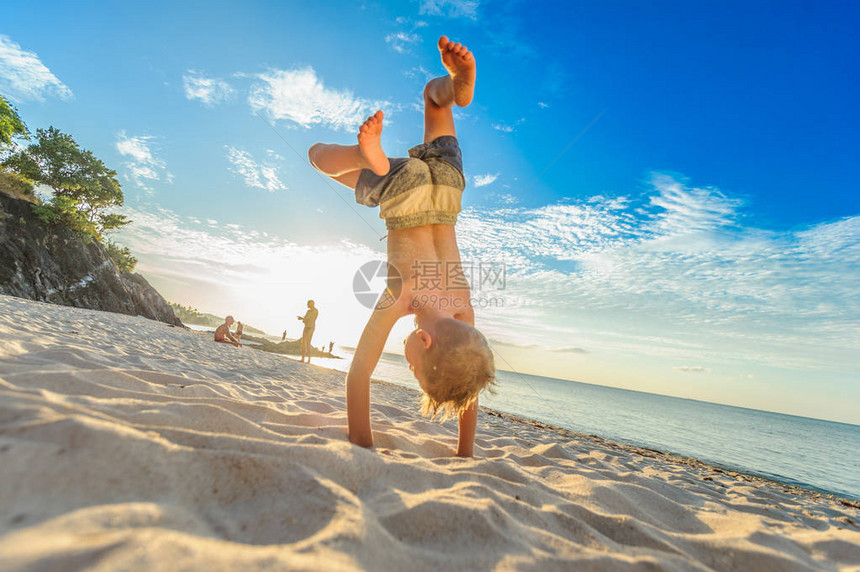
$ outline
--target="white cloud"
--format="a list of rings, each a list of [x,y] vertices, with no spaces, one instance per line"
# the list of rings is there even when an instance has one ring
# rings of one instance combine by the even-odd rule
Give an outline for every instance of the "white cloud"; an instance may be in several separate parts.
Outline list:
[[[726,226],[734,222],[738,208],[743,205],[743,201],[727,197],[714,188],[687,188],[683,180],[679,181],[669,175],[658,174],[653,177],[652,184],[660,193],[651,197],[651,204],[664,209],[655,222],[658,231],[667,234],[683,234]]]
[[[701,366],[676,366],[674,369],[685,372],[694,373],[708,373],[712,371],[712,369]]]
[[[507,340],[495,338],[489,338],[488,343],[492,346],[504,346],[513,347],[521,349],[537,349],[540,347],[536,344],[524,343],[520,343],[512,342]]]
[[[285,158],[275,151],[271,149],[266,149],[266,153],[269,158],[273,160],[283,161],[284,159]]]
[[[477,13],[480,3],[478,0],[420,0],[419,5],[419,13],[423,15],[442,16],[452,18],[465,18],[473,20],[477,20]]]
[[[496,181],[499,175],[498,173],[494,174],[476,175],[473,178],[475,187],[481,187],[486,186]]]
[[[399,32],[388,34],[385,38],[386,43],[397,52],[402,54],[405,53],[409,53],[411,45],[412,45],[418,42],[420,38],[417,34],[405,32]]]
[[[411,79],[417,78],[426,83],[438,76],[438,74],[435,74],[426,69],[422,66],[418,66],[404,72],[405,76]],[[421,110],[423,113],[423,100],[419,103],[421,103]]]
[[[288,188],[279,178],[279,166],[271,161],[257,163],[249,152],[230,146],[225,146],[227,157],[232,165],[231,171],[241,176],[247,186],[267,190],[271,192]],[[283,158],[270,150],[268,154],[270,159],[277,161]]]
[[[248,101],[254,112],[263,112],[276,120],[285,120],[304,128],[320,125],[336,130],[354,131],[371,114],[378,109],[391,106],[386,102],[373,101],[356,97],[351,91],[330,89],[325,86],[312,67],[306,67],[292,70],[274,70],[255,76],[260,81],[252,86]]]
[[[22,49],[21,46],[6,36],[0,34],[0,93],[17,102],[28,100],[43,101],[46,96],[54,96],[64,99],[73,97],[72,91],[51,72],[41,61],[36,53]]]
[[[546,103],[541,101],[536,104],[542,109],[545,109],[549,107],[549,104]]]
[[[789,232],[777,232],[745,226],[739,210],[744,202],[713,188],[695,188],[680,179],[656,174],[646,197],[637,199],[597,197],[534,208],[465,209],[460,216],[458,235],[464,260],[505,261],[508,276],[504,312],[485,311],[491,336],[513,331],[530,332],[542,347],[553,347],[553,338],[579,326],[589,331],[589,344],[596,350],[633,355],[671,355],[676,359],[743,360],[769,366],[842,371],[855,366],[860,344],[860,216]]]
[[[149,181],[160,181],[163,174],[165,182],[171,183],[174,176],[170,173],[164,173],[167,164],[155,155],[150,146],[150,142],[154,140],[154,136],[141,136],[129,137],[122,131],[117,134],[115,146],[118,152],[129,159],[124,163],[126,170],[125,178],[144,190],[152,190],[149,185]]]
[[[200,72],[193,70],[188,70],[187,74],[183,76],[183,84],[186,98],[190,100],[198,100],[208,107],[212,107],[229,99],[233,91],[232,87],[226,82],[222,80],[214,78],[207,78]]]
[[[395,21],[397,24],[402,25],[411,26],[413,30],[428,26],[427,22],[420,20],[413,20],[409,18],[403,17],[397,17]]]
[[[525,118],[521,118],[512,124],[508,124],[503,122],[499,122],[493,123],[491,125],[493,129],[506,133],[510,133],[516,131],[516,127],[520,125],[525,122]]]

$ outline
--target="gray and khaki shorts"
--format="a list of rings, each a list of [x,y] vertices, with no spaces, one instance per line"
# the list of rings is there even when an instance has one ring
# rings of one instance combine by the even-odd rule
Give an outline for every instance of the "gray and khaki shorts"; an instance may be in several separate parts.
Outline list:
[[[455,225],[460,208],[460,202],[465,183],[462,162],[462,155],[456,138],[452,136],[444,136],[409,149],[407,158],[389,158],[390,170],[386,175],[380,177],[367,168],[362,171],[355,187],[356,202],[371,207],[380,206],[380,218],[385,219],[387,230],[396,230],[431,224]]]

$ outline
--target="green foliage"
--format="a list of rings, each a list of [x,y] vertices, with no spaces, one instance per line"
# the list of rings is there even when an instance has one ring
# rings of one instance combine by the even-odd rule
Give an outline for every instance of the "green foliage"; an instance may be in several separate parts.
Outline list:
[[[96,236],[101,236],[103,232],[128,224],[124,216],[105,214],[104,209],[123,205],[124,196],[114,170],[110,169],[90,151],[81,148],[70,135],[64,133],[53,127],[46,129],[37,129],[36,142],[3,160],[3,166],[36,183],[50,186],[55,191],[51,203],[60,201],[55,210],[66,214],[70,206],[81,212],[87,228],[93,227]],[[73,230],[80,231],[80,226],[73,226]],[[65,217],[78,221],[80,217]]]
[[[29,138],[29,132],[26,126],[19,116],[16,108],[10,104],[6,98],[0,95],[0,149],[10,145],[15,137],[25,139]]]
[[[101,233],[104,233],[126,225],[130,223],[126,216],[112,213],[100,213],[96,218],[97,225]]]
[[[170,303],[171,308],[174,310],[174,314],[184,323],[189,323],[202,325],[217,326],[223,323],[223,319],[219,319],[208,314],[203,314],[193,307],[185,306],[175,303]]]
[[[10,172],[0,169],[0,192],[4,192],[14,197],[23,199],[31,202],[35,202],[34,187],[33,183],[17,173]]]
[[[120,271],[132,272],[136,266],[137,260],[131,253],[128,247],[122,247],[108,240],[104,244],[105,249]]]
[[[95,225],[89,221],[85,213],[78,209],[73,198],[62,196],[56,196],[50,201],[45,203],[33,205],[33,210],[40,220],[48,224],[61,224],[71,229],[82,239],[87,243],[99,236]]]

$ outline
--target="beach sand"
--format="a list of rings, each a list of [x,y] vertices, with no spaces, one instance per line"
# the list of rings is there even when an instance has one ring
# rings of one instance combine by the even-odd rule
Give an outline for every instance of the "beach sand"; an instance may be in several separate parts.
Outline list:
[[[0,296],[0,566],[4,570],[354,570],[755,570],[860,570],[860,510],[852,503],[718,470],[698,463],[481,411],[474,459],[455,459],[456,424],[427,422],[418,415],[416,392],[385,384],[372,385],[375,450],[353,447],[345,437],[344,375],[265,352],[217,344],[194,332],[141,318],[51,305]]]

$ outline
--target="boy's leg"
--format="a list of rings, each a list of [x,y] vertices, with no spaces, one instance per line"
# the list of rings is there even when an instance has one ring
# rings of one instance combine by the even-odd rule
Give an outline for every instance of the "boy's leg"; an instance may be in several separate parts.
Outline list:
[[[380,139],[383,125],[383,111],[377,111],[374,115],[370,116],[359,129],[357,145],[342,145],[317,143],[309,149],[308,156],[312,165],[325,174],[342,182],[339,178],[347,174],[354,172],[358,173],[365,168],[370,169],[378,175],[385,175],[389,169],[389,163],[381,147]],[[347,177],[347,182],[353,178]]]
[[[349,188],[354,189],[362,170],[370,167],[364,166],[363,157],[360,153],[358,145],[345,146],[345,145],[317,143],[310,148],[308,154],[311,165],[321,172]]]
[[[360,169],[355,171],[351,171],[338,176],[331,177],[338,182],[344,185],[353,190],[354,191],[361,173]]]
[[[321,172],[331,177],[335,177],[351,171],[359,171],[367,166],[358,145],[346,145],[317,143],[309,148],[308,154],[311,165]]]
[[[426,86],[424,91],[425,111],[424,143],[445,135],[456,136],[453,117],[451,109],[454,105],[467,106],[473,98],[476,73],[474,55],[463,45],[450,41],[444,35],[439,39],[438,46],[443,64],[450,75],[433,79]]]
[[[424,135],[423,142],[427,143],[445,135],[456,136],[454,121],[451,107],[453,103],[453,89],[449,75],[429,81],[424,90]],[[447,105],[439,105],[439,101],[444,103],[451,102]]]

